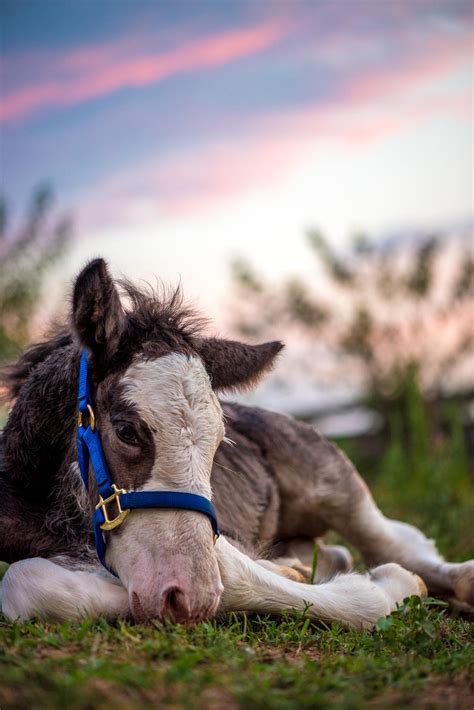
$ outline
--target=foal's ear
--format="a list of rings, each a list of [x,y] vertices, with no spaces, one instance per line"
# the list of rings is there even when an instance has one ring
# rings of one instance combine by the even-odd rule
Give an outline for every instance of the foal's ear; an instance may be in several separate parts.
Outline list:
[[[275,341],[253,346],[235,341],[212,338],[201,340],[198,349],[199,353],[210,377],[213,389],[244,388],[253,386],[261,376],[271,369],[278,354],[284,346],[281,342]]]
[[[101,359],[110,358],[116,352],[123,329],[125,316],[120,300],[118,292],[108,271],[106,262],[102,259],[95,259],[88,264],[79,275],[75,283],[73,294],[73,324],[82,345],[87,346],[95,356]]]

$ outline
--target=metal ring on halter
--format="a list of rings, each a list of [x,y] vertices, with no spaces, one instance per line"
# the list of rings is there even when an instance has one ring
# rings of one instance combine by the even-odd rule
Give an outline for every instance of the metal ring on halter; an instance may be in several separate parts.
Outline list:
[[[86,404],[89,415],[89,420],[90,426],[93,432],[95,429],[95,417],[94,412],[90,404]],[[79,410],[78,415],[78,427],[83,426],[83,412]]]

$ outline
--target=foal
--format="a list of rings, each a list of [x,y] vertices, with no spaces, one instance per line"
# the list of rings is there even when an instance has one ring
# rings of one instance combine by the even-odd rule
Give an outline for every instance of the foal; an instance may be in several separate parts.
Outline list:
[[[103,260],[90,262],[75,281],[70,328],[26,352],[9,374],[8,383],[14,403],[0,441],[0,483],[3,489],[0,516],[0,558],[11,563],[1,587],[2,612],[9,618],[73,619],[85,616],[132,617],[140,621],[163,617],[188,624],[214,615],[221,610],[272,612],[309,607],[309,616],[358,628],[369,627],[410,594],[441,593],[454,596],[465,605],[474,605],[474,562],[446,563],[437,552],[434,543],[411,525],[387,519],[376,506],[367,487],[346,457],[311,427],[280,414],[219,401],[215,392],[253,385],[271,366],[282,346],[278,341],[256,346],[202,336],[202,323],[182,303],[177,294],[167,301],[123,283],[129,305],[125,308]],[[99,496],[97,466],[82,464],[85,487],[78,468],[76,400],[81,360],[91,380],[88,428],[94,430],[109,475],[118,492],[112,496],[114,505],[148,491],[156,501],[162,492],[213,500],[222,533],[218,539],[213,536],[209,517],[196,508],[129,510],[113,519],[115,529],[102,525],[99,535],[106,569],[99,564],[93,545],[91,522]],[[362,575],[348,572],[348,554],[342,549],[322,548],[316,586],[294,581],[295,571],[282,568],[280,562],[258,559],[257,549],[294,549],[300,539],[312,541],[331,528],[358,547],[372,571]]]

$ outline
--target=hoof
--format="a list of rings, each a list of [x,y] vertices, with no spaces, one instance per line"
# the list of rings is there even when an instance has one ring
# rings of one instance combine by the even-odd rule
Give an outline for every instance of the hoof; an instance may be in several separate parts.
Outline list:
[[[462,603],[472,607],[474,606],[474,561],[472,560],[459,564],[453,576],[453,587],[456,598]]]
[[[422,597],[427,597],[428,595],[428,590],[426,585],[424,581],[420,576],[415,574],[414,576],[415,576],[416,581],[419,591],[419,596]]]
[[[300,583],[307,583],[309,580],[309,576],[305,574],[305,568],[298,560],[289,558],[279,558],[274,560],[257,560],[257,563],[261,566],[279,575]],[[311,570],[309,570],[309,575],[311,574]]]
[[[283,576],[294,581],[298,582],[307,583],[308,579],[300,570],[292,567],[283,566],[279,566],[279,570],[278,573]]]
[[[297,558],[280,557],[275,559],[271,562],[275,567],[274,571],[283,576],[298,582],[309,583],[311,578],[311,568],[306,566]]]
[[[390,599],[392,604],[402,602],[405,598],[413,595],[418,596],[427,596],[427,589],[425,583],[419,576],[409,571],[395,563],[386,563],[373,569],[369,573],[370,579],[383,589]]]

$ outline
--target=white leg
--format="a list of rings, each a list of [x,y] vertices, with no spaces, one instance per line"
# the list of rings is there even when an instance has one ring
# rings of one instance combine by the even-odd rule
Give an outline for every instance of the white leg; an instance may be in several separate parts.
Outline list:
[[[428,538],[417,528],[409,524],[386,518],[378,508],[369,494],[358,503],[348,514],[341,530],[345,537],[360,549],[366,562],[370,565],[393,561],[421,576],[425,582],[430,593],[443,593],[454,594],[460,601],[474,606],[474,559],[463,563],[447,563],[437,550],[434,541]]]
[[[407,596],[419,594],[425,592],[423,582],[416,576],[393,563],[380,566],[367,575],[350,574],[338,576],[330,582],[319,585],[308,585],[287,579],[262,566],[242,553],[221,536],[215,546],[224,590],[220,610],[231,611],[242,610],[271,613],[278,613],[285,609],[303,610],[310,605],[308,612],[311,617],[327,621],[337,621],[351,628],[371,628],[379,618],[387,615]]]
[[[129,607],[127,592],[119,581],[99,571],[84,571],[68,569],[49,560],[40,558],[32,558],[12,564],[7,571],[1,584],[0,590],[1,610],[6,617],[11,620],[17,619],[26,620],[34,617],[43,620],[64,620],[103,616],[109,619],[127,615]]]

